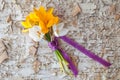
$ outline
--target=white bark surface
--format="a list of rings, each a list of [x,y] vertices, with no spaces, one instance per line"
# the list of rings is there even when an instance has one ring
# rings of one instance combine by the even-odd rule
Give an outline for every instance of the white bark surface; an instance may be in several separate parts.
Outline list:
[[[120,16],[120,0],[0,0],[0,38],[4,41],[6,48],[7,46],[7,51],[9,58],[9,59],[0,64],[0,80],[120,80],[120,26],[120,21],[117,16],[117,20],[116,21],[115,16],[119,14]],[[33,10],[33,6],[39,8],[40,4],[46,7],[54,7],[55,9],[55,14],[60,16],[62,20],[65,24],[65,29],[66,27],[69,31],[67,35],[68,36],[76,41],[99,56],[112,63],[112,67],[106,68],[100,64],[86,56],[82,53],[70,46],[63,42],[61,42],[61,47],[70,55],[74,58],[77,65],[78,63],[79,74],[76,78],[66,75],[61,72],[55,55],[48,46],[47,42],[43,41],[38,44],[32,41],[29,37],[27,33],[22,33],[21,31],[23,28],[20,22],[24,20],[26,16],[26,15],[30,14],[28,13]],[[77,15],[73,17],[72,12],[76,4],[80,5],[81,11],[78,15]],[[29,50],[31,46],[37,46],[38,50],[32,49],[36,51],[37,56],[32,56],[35,54],[33,50],[33,54],[31,55],[30,56]],[[37,57],[37,62],[36,60]],[[33,69],[36,68],[35,70]]]

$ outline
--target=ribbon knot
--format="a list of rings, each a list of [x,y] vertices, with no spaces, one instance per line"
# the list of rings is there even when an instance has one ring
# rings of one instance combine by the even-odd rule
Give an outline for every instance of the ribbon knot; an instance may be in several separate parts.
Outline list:
[[[54,40],[50,42],[49,41],[48,46],[54,51],[58,49],[58,45],[57,41]]]

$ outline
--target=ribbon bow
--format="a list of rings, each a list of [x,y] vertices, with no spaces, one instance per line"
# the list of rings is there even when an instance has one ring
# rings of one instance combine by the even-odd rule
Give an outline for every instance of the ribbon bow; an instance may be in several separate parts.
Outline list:
[[[108,62],[96,55],[92,52],[86,49],[81,45],[76,42],[65,36],[60,36],[62,37],[55,37],[53,41],[48,43],[48,45],[53,51],[58,50],[60,51],[64,59],[69,63],[68,67],[71,69],[75,76],[78,74],[78,71],[73,63],[70,58],[65,51],[64,51],[60,48],[59,47],[57,38],[58,39],[59,38],[66,42],[67,43],[80,51],[84,54],[96,61],[100,63],[106,67],[108,67],[112,64]]]

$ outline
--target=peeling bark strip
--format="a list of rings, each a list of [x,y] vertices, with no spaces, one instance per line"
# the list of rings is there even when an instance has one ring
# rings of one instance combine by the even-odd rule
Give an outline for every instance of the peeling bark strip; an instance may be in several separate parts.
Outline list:
[[[35,56],[37,51],[37,50],[38,49],[33,46],[31,46],[29,50],[30,50],[29,53],[33,56]]]
[[[109,11],[110,9],[110,14],[114,13],[113,14],[116,12],[116,6],[117,5],[113,4],[109,6],[111,7],[110,8]]]
[[[36,60],[33,62],[33,69],[35,72],[35,73],[39,72],[40,66],[41,65],[40,61]]]
[[[8,23],[12,21],[11,15],[9,15],[6,20],[7,22]]]
[[[91,14],[95,13],[95,9],[98,7],[93,3],[81,3],[80,6],[82,10],[82,13],[87,13]]]
[[[33,44],[29,49],[29,51],[30,55],[35,56],[36,55],[38,50],[39,44],[38,42],[34,42],[33,40]]]
[[[81,9],[77,3],[73,9],[72,14],[72,16],[75,16],[79,13],[81,13]]]
[[[41,63],[38,59],[37,51],[38,51],[39,46],[39,42],[34,42],[33,40],[33,44],[29,49],[30,56],[31,54],[34,58],[35,59],[33,63],[31,64],[34,66],[32,66],[35,73],[38,73],[39,72]]]
[[[116,14],[115,17],[115,21],[119,20],[120,18],[120,14]]]
[[[1,38],[0,40],[0,65],[4,60],[8,59],[8,57],[5,45],[2,40]]]

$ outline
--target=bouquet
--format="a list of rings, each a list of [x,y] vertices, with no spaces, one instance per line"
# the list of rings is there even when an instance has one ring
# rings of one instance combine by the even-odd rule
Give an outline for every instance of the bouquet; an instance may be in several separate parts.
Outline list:
[[[41,5],[39,9],[34,8],[33,12],[29,12],[31,13],[26,17],[26,20],[21,23],[24,27],[24,30],[21,31],[25,32],[29,32],[29,36],[35,41],[37,42],[42,40],[43,39],[47,41],[48,43],[48,45],[53,51],[55,53],[60,65],[60,67],[64,73],[72,75],[71,74],[76,76],[78,75],[78,71],[76,67],[72,61],[69,56],[63,49],[59,47],[58,40],[59,39],[61,39],[70,45],[82,52],[89,57],[97,61],[107,67],[111,65],[110,63],[104,60],[93,53],[86,49],[81,45],[71,39],[66,36],[66,35],[68,31],[67,29],[63,29],[64,25],[64,23],[62,22],[60,22],[60,18],[54,15],[53,14],[53,10],[55,9],[51,8],[50,8],[47,10],[42,6]]]

